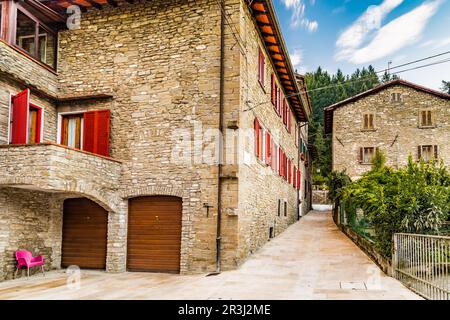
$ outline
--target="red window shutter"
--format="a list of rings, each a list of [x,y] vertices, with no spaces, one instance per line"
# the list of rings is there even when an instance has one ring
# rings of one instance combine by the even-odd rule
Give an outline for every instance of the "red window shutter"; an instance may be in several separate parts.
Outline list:
[[[297,189],[300,190],[301,188],[301,173],[300,168],[297,173]]]
[[[271,137],[269,132],[266,132],[266,164],[269,165],[271,164]]]
[[[290,158],[288,161],[288,179],[287,179],[289,184],[291,183],[292,169],[292,164]]]
[[[288,106],[288,132],[291,133],[291,126],[292,128],[291,123],[291,118],[292,118],[291,114],[291,110]]]
[[[272,72],[271,79],[271,101],[274,106],[275,106],[276,102],[276,87],[275,80],[275,76]]]
[[[29,101],[30,93],[29,89],[25,89],[25,90],[12,97],[12,113],[11,136],[11,144],[26,144],[28,141],[28,128],[29,106],[30,108]]]
[[[272,141],[272,149],[271,156],[272,154],[271,161],[271,167],[273,171],[276,171],[276,161],[277,151],[276,147],[277,148],[273,140]]]
[[[110,125],[110,110],[100,110],[96,111],[91,111],[84,113],[84,125],[83,132],[84,136],[83,143],[83,150],[104,156],[109,156]]]
[[[293,177],[293,187],[296,188],[297,182],[297,170],[296,166],[294,166]]]
[[[281,148],[279,148],[279,175],[282,176],[283,174],[283,152]]]
[[[259,48],[258,68],[258,79],[261,84],[264,85],[265,81],[265,61],[263,53],[261,49]]]
[[[285,168],[284,177],[286,181],[288,177],[288,161],[286,153],[284,156],[285,158]]]
[[[258,158],[259,155],[259,140],[260,132],[259,134],[260,129],[259,122],[257,118],[255,118],[254,123],[254,128],[255,140],[255,144],[254,148],[255,154]]]

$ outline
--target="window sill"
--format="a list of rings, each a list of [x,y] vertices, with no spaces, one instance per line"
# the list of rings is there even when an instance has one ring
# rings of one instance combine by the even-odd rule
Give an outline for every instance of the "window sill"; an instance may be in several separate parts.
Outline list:
[[[372,162],[359,162],[360,165],[366,165],[364,166],[371,165],[372,165]]]
[[[361,129],[361,132],[375,132],[378,130],[375,128],[373,129]]]
[[[431,125],[433,126],[418,126],[418,129],[433,129],[437,127],[436,125]]]

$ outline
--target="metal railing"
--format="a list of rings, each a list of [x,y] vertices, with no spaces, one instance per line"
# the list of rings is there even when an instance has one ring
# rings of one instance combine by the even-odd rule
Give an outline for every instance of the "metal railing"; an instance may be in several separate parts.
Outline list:
[[[400,233],[396,233],[394,237],[393,268],[395,278],[399,280],[406,286],[420,295],[427,299],[434,300],[450,300],[450,237],[427,235]]]

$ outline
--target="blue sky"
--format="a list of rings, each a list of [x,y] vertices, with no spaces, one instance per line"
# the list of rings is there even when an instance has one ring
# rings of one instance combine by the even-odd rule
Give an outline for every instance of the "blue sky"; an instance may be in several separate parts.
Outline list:
[[[450,50],[450,0],[308,0],[273,0],[281,27],[295,68],[302,73],[315,70],[319,66],[333,73],[339,68],[346,73],[352,73],[355,69],[372,64],[376,70],[386,69],[390,60],[394,66]],[[399,74],[400,78],[439,90],[442,80],[450,81],[450,62]],[[396,71],[445,59],[450,59],[450,53],[437,58],[394,70]]]

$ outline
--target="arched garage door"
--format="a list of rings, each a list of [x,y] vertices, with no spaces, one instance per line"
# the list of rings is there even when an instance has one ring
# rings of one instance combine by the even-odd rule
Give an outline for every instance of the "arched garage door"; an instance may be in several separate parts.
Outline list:
[[[62,267],[67,267],[71,265],[76,265],[81,268],[92,269],[106,269],[107,235],[108,212],[96,203],[86,198],[80,199],[67,199],[64,203],[63,223],[62,246]]]
[[[150,197],[142,197],[129,200],[128,231],[128,256],[127,268],[131,271],[139,271],[179,273],[180,269],[181,232],[182,218],[182,201],[179,197],[163,196],[154,196]]]

